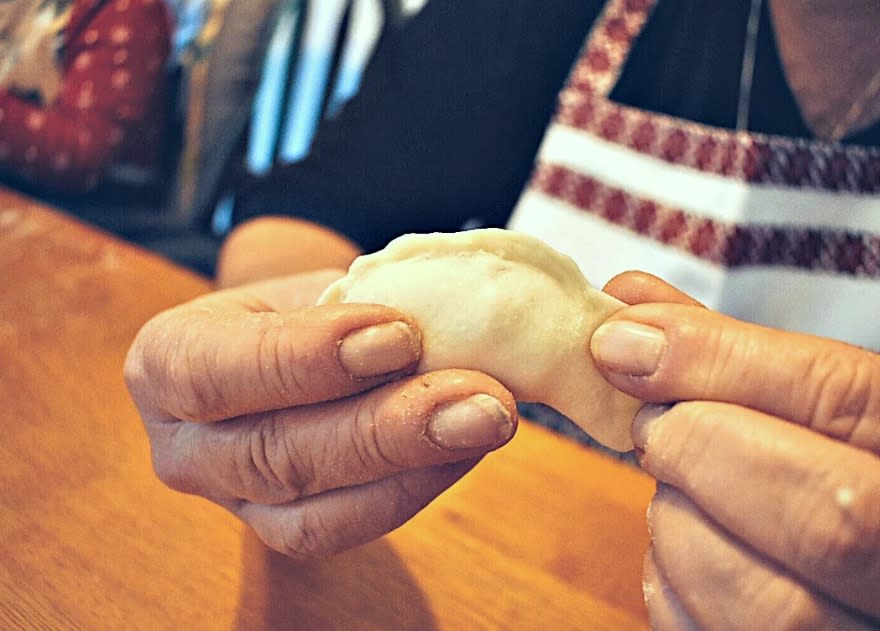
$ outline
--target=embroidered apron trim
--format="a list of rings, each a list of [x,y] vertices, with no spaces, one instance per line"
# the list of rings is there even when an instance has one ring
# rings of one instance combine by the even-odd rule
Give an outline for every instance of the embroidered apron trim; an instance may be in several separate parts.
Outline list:
[[[760,265],[785,266],[863,277],[880,277],[880,235],[847,230],[765,225],[745,225],[699,216],[682,209],[637,196],[561,165],[543,162],[536,168],[531,186],[532,190],[540,192],[638,234],[706,260],[729,268]]]
[[[562,93],[554,124],[609,141],[643,156],[752,185],[770,185],[869,196],[880,192],[880,148],[845,146],[817,140],[800,140],[707,126],[614,103],[607,98],[619,76],[634,41],[649,18],[657,0],[610,0],[595,25]],[[577,160],[590,160],[586,155],[562,166],[554,158],[552,144],[545,141],[529,187],[567,204],[575,211],[585,212],[637,234],[723,267],[768,266],[792,267],[849,276],[875,278],[880,276],[880,230],[872,232],[832,225],[824,227],[735,223],[735,219],[708,218],[604,183],[591,176],[586,168],[578,172]],[[839,204],[833,201],[828,209],[829,219],[846,216],[848,203],[841,199]]]
[[[591,32],[586,49],[573,68],[569,83],[562,92],[555,122],[590,133],[668,162],[748,182],[791,186],[869,194],[880,192],[880,148],[848,146],[817,140],[804,140],[712,127],[680,120],[670,116],[648,112],[613,102],[607,98],[617,81],[632,45],[656,4],[655,0],[611,0]]]

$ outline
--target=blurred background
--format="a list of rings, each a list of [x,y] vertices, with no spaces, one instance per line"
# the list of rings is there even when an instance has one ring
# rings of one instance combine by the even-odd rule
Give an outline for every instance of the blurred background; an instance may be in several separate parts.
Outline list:
[[[45,27],[35,49],[65,60],[68,88],[52,107],[20,113],[17,127],[4,115],[3,70],[0,66],[0,183],[20,190],[204,274],[212,275],[219,247],[230,228],[250,218],[278,214],[315,221],[347,236],[365,251],[377,249],[399,234],[504,225],[532,170],[534,158],[568,72],[601,5],[600,1],[466,0],[159,0],[38,0],[6,0],[0,4],[0,47],[16,23],[37,24],[33,17],[5,10],[16,6],[34,9]],[[113,139],[102,139],[108,168],[84,170],[79,182],[68,169],[64,188],[57,181],[71,160],[51,143],[77,148],[76,136],[118,133],[108,122],[127,124],[128,152],[112,151]],[[119,87],[159,93],[139,119],[119,104]],[[31,140],[18,142],[17,172],[10,169],[6,141],[22,130],[30,130]],[[73,11],[64,45],[53,47],[52,23]],[[150,44],[165,51],[157,87]],[[37,150],[30,143],[40,143],[41,177],[33,177]],[[52,66],[37,54],[30,74],[42,75],[39,65]],[[67,117],[41,131],[44,116]],[[170,30],[157,39],[158,21],[171,22]],[[91,105],[103,106],[104,121],[95,119]],[[165,8],[169,20],[157,20],[156,8]],[[146,98],[131,101],[143,110]],[[94,60],[103,55],[103,68]]]
[[[37,182],[7,174],[0,175],[0,182],[51,203],[72,214],[155,251],[204,274],[211,274],[219,243],[229,228],[237,183],[244,177],[268,173],[275,165],[294,164],[307,156],[319,122],[335,118],[358,89],[363,71],[385,29],[398,27],[421,11],[427,0],[164,0],[172,20],[172,48],[163,69],[165,85],[159,159],[148,165],[113,164],[97,187],[81,195],[58,194]],[[0,28],[0,45],[5,40]]]

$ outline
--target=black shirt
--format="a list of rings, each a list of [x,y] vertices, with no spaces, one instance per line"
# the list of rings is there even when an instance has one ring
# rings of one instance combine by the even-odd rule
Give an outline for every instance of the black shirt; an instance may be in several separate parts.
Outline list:
[[[337,117],[322,124],[309,156],[301,162],[277,168],[265,177],[247,179],[237,194],[235,222],[263,214],[286,214],[316,221],[346,234],[368,251],[382,247],[390,239],[405,232],[452,231],[475,219],[484,225],[504,225],[529,176],[537,149],[555,108],[557,95],[604,2],[598,0],[434,0],[403,27],[386,29],[366,72],[359,93]],[[632,51],[611,98],[627,105],[730,129],[735,123],[749,0],[710,3],[699,0],[664,0],[659,3]],[[750,112],[751,130],[802,138],[811,137],[784,76],[765,2],[759,34]],[[880,124],[844,141],[864,145],[880,145]]]

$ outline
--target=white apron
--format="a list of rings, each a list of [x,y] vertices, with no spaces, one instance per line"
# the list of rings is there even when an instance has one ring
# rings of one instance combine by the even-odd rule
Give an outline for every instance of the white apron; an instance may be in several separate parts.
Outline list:
[[[534,234],[575,259],[591,282],[599,287],[619,272],[638,269],[658,275],[711,307],[740,318],[778,327],[836,338],[880,350],[880,150],[715,128],[614,103],[609,98],[633,43],[649,17],[656,0],[611,0],[597,21],[560,97],[559,107],[539,153],[535,172],[509,223],[509,228]]]

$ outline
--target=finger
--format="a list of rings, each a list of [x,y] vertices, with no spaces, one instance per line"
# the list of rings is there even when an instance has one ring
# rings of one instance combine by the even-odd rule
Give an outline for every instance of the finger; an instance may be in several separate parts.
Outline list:
[[[476,463],[472,460],[425,469],[410,471],[359,486],[343,488],[282,505],[265,505],[242,502],[232,506],[233,511],[254,529],[258,536],[270,547],[297,560],[325,558],[380,537],[401,525],[462,476]]]
[[[618,275],[613,278],[604,286],[603,291],[630,305],[655,302],[662,303],[675,303],[696,306],[702,306],[702,304],[668,283],[653,275],[644,272],[630,271]]]
[[[670,487],[660,486],[649,511],[655,562],[658,570],[700,629],[748,630],[759,628],[764,631],[845,629],[849,631],[861,631],[876,628],[798,581],[777,565],[748,549],[716,525],[681,493]]]
[[[171,488],[220,500],[242,499],[261,504],[286,503],[336,488],[362,484],[409,470],[477,457],[509,440],[515,431],[516,407],[512,395],[489,376],[471,371],[446,370],[413,377],[378,388],[366,394],[316,406],[304,406],[207,425],[175,423],[147,425],[153,447],[153,463],[159,477]]]
[[[267,309],[260,295],[250,290],[226,290],[159,315],[144,326],[129,351],[125,371],[128,387],[146,420],[172,420],[212,421],[263,411],[333,399],[359,392],[413,371],[421,354],[421,339],[412,321],[397,311],[377,305],[332,305],[281,312]],[[275,300],[289,303],[294,299],[279,295]]]
[[[654,560],[653,547],[646,554],[643,570],[643,592],[652,631],[700,631],[696,625],[680,603],[678,598],[659,571]]]
[[[841,343],[816,337],[779,331],[739,321],[705,309],[677,305],[645,304],[626,308],[618,312],[596,330],[591,341],[591,350],[606,379],[625,392],[646,401],[708,400],[735,403],[804,425],[819,432],[880,453],[880,358],[872,353]]]
[[[727,404],[691,402],[679,404],[662,414],[658,408],[641,410],[634,423],[634,440],[642,451],[641,465],[659,480],[675,486],[730,533],[838,601],[870,615],[880,616],[880,460],[876,456],[767,415]]]

